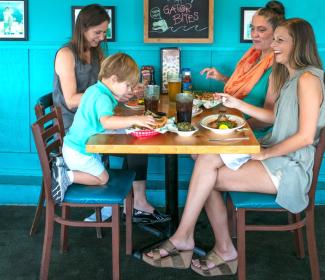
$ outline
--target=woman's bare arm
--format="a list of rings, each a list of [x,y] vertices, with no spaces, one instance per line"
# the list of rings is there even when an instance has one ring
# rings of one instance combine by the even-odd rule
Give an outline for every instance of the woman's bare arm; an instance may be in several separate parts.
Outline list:
[[[283,141],[269,148],[265,149],[259,154],[251,156],[252,158],[261,160],[267,158],[278,156],[286,155],[313,143],[316,131],[320,110],[320,106],[323,100],[321,82],[319,78],[308,72],[302,75],[299,79],[298,84],[299,119],[299,127],[297,133]],[[280,120],[286,122],[289,120]]]
[[[69,48],[66,47],[59,50],[56,57],[55,62],[55,73],[59,76],[61,87],[65,101],[69,109],[78,107],[83,93],[77,93],[77,85],[75,73],[75,60],[74,56],[72,52]]]

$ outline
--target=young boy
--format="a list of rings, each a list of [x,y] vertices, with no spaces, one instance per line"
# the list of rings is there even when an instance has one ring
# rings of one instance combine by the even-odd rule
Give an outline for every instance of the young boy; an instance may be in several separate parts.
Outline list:
[[[117,105],[119,100],[131,92],[133,87],[137,84],[139,75],[139,70],[135,61],[128,55],[121,53],[117,53],[107,58],[103,61],[99,75],[99,81],[94,85],[88,88],[82,97],[81,102],[75,115],[73,123],[65,137],[62,151],[63,157],[57,157],[53,165],[52,180],[52,197],[56,203],[62,202],[66,189],[70,184],[75,183],[90,185],[103,185],[108,182],[109,176],[99,154],[91,154],[86,152],[86,144],[90,136],[103,132],[107,129],[121,129],[130,127],[135,125],[151,129],[155,122],[152,116],[114,116],[114,110]]]

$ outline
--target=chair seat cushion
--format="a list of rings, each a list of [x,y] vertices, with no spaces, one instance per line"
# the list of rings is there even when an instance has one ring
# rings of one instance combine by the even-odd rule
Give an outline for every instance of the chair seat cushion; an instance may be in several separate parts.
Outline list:
[[[229,192],[235,208],[275,208],[283,208],[275,202],[276,195],[266,194],[257,193],[241,192]]]
[[[73,184],[69,186],[65,194],[63,202],[70,203],[93,204],[123,204],[124,199],[131,190],[133,181],[135,177],[135,172],[128,170],[108,170],[109,176],[109,180],[106,185],[98,186],[93,186],[77,184]]]

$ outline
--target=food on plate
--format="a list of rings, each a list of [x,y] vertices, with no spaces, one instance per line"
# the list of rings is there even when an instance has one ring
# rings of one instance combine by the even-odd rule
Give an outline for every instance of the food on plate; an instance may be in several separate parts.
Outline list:
[[[222,130],[226,129],[230,129],[234,128],[238,126],[236,122],[231,120],[225,115],[220,115],[218,118],[208,123],[207,126],[214,129],[222,129]]]
[[[135,99],[129,100],[126,104],[131,107],[142,106],[144,106],[144,98],[138,98],[140,99]]]
[[[212,101],[216,99],[214,95],[214,92],[201,92],[199,93],[194,93],[194,98],[200,100],[208,101]]]
[[[176,125],[179,131],[191,131],[195,130],[195,127],[190,124],[192,123],[186,122],[179,122],[181,123],[177,123]]]

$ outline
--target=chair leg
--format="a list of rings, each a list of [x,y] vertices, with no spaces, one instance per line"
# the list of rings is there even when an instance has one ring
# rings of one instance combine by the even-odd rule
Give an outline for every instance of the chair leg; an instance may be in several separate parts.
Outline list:
[[[306,225],[307,245],[308,249],[310,266],[311,268],[312,280],[320,280],[320,273],[318,257],[315,231],[314,216],[314,209],[308,209],[310,210],[306,212]]]
[[[245,227],[246,223],[245,218],[245,209],[237,209],[237,241],[238,261],[238,280],[245,280],[246,278],[246,264],[245,257],[246,259],[245,252],[245,236],[246,232]]]
[[[125,220],[126,226],[126,255],[131,255],[132,253],[133,244],[132,243],[132,222],[133,198],[132,191],[130,191],[130,192],[126,198],[125,202],[125,206],[126,222]]]
[[[68,250],[68,226],[61,224],[60,242],[60,253],[67,252]],[[62,207],[62,214],[61,212],[62,219],[66,220],[69,219],[70,209],[68,206],[64,205]]]
[[[48,275],[50,262],[50,258],[51,254],[53,237],[54,225],[54,205],[50,206],[46,206],[46,214],[45,229],[43,245],[41,264],[40,271],[40,280],[46,280],[48,279]]]
[[[96,221],[98,222],[102,222],[101,208],[97,207],[96,209],[95,207],[96,217]],[[103,238],[103,234],[102,229],[101,227],[96,227],[96,234],[98,239],[102,239]]]
[[[303,237],[303,233],[302,228],[300,228],[293,231],[294,235],[294,243],[295,245],[297,258],[303,259],[305,257],[304,242]],[[288,213],[288,218],[289,224],[297,222],[301,220],[301,216],[300,214],[296,214]]]
[[[112,268],[113,280],[119,280],[120,276],[120,263],[119,265],[120,257],[120,230],[119,225],[120,213],[119,205],[113,205],[112,208]]]
[[[42,210],[44,206],[45,199],[45,195],[43,183],[42,181],[40,196],[39,197],[38,203],[34,217],[33,221],[31,226],[29,235],[31,236],[35,234],[37,230],[40,220],[42,214]]]
[[[229,231],[232,239],[237,237],[237,231],[236,226],[237,228],[236,215],[236,211],[230,196],[227,192],[226,197],[226,203],[227,211],[228,223]]]

